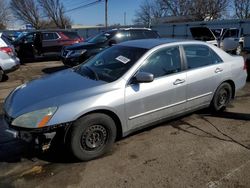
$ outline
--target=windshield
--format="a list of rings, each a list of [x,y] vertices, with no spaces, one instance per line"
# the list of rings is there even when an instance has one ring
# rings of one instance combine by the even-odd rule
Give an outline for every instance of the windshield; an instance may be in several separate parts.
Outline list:
[[[104,32],[106,33],[102,33],[95,36],[89,39],[88,42],[93,43],[101,43],[105,42],[114,36],[115,32]]]
[[[138,59],[148,50],[146,49],[133,47],[129,47],[116,45],[100,53],[94,57],[83,64],[75,68],[75,72],[83,76],[86,76],[92,79],[97,80],[102,80],[108,82],[112,82],[118,79],[133,66]]]

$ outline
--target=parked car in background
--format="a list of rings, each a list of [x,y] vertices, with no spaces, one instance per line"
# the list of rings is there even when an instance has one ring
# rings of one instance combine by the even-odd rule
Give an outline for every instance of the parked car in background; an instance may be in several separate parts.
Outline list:
[[[83,38],[78,35],[77,32],[64,30],[48,30],[44,31],[35,31],[29,32],[17,38],[12,44],[14,45],[17,52],[18,56],[21,60],[30,58],[33,59],[37,56],[46,55],[60,55],[63,46],[71,45],[77,43],[82,42]]]
[[[171,39],[144,39],[124,42],[113,46],[103,51],[84,63],[71,69],[67,69],[52,75],[35,80],[16,88],[6,99],[4,103],[4,121],[12,130],[14,135],[18,134],[20,138],[29,141],[34,140],[42,145],[42,148],[48,148],[53,137],[58,133],[64,133],[63,139],[69,147],[74,156],[81,160],[89,160],[99,157],[109,150],[117,137],[127,135],[134,131],[161,121],[183,115],[199,109],[209,107],[215,112],[224,110],[235,96],[237,91],[245,86],[247,75],[243,57],[230,55],[213,45],[198,41],[186,41]]]
[[[191,27],[190,29],[193,39],[198,40],[205,41],[216,46],[217,46],[227,52],[228,52],[239,55],[242,52],[244,43],[244,38],[242,37],[241,30],[236,28],[225,28],[215,29],[211,29],[207,27]]]
[[[72,67],[81,63],[92,56],[93,56],[105,49],[115,44],[126,41],[131,40],[141,39],[160,38],[159,34],[155,31],[147,28],[124,28],[120,29],[115,29],[105,32],[99,34],[91,38],[87,41],[86,42],[73,45],[69,46],[63,48],[61,55],[62,62],[67,66]]]
[[[16,54],[14,48],[9,42],[6,36],[2,33],[0,33],[0,81],[2,81],[4,75],[15,70],[19,68],[20,64],[19,58],[16,57]]]

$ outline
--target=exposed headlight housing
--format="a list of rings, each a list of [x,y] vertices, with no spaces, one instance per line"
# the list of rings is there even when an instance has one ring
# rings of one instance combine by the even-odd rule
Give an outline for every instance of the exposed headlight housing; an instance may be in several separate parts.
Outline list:
[[[87,51],[86,49],[83,49],[79,50],[75,50],[69,51],[66,57],[77,57],[83,54]]]
[[[20,116],[13,120],[12,125],[20,127],[29,128],[41,128],[45,126],[46,126],[49,121],[53,116],[55,113],[57,109],[57,107],[50,107],[48,108],[47,108],[31,112],[24,114]]]

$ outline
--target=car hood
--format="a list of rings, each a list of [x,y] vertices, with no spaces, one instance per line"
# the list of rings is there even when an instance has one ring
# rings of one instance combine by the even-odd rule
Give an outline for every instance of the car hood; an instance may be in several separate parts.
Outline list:
[[[4,105],[4,109],[7,114],[13,118],[15,118],[22,114],[41,109],[49,107],[58,107],[63,104],[82,99],[89,96],[99,93],[104,91],[96,88],[109,83],[101,81],[92,80],[86,77],[80,75],[74,72],[73,69],[68,69],[63,71],[47,76],[41,78],[22,85],[16,88],[7,98]]]
[[[67,46],[63,49],[68,50],[74,50],[87,49],[96,48],[96,47],[98,44],[86,42],[82,42],[84,43],[78,43],[68,46]]]

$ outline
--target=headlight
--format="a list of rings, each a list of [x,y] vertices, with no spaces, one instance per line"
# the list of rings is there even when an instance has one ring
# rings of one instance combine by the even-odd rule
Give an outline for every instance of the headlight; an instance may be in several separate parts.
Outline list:
[[[58,107],[50,107],[48,108],[39,110],[24,114],[16,118],[11,124],[19,127],[30,128],[39,128],[43,127],[47,124],[54,114],[56,112],[57,108]]]
[[[83,54],[88,50],[85,49],[81,49],[83,50],[73,50],[68,52],[67,57],[77,57]]]

